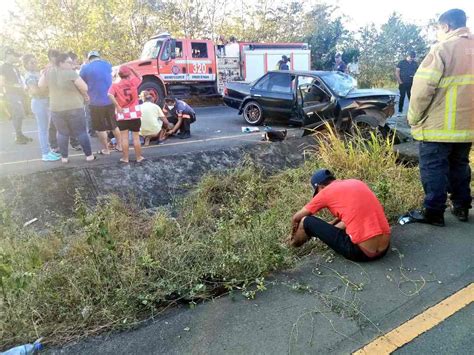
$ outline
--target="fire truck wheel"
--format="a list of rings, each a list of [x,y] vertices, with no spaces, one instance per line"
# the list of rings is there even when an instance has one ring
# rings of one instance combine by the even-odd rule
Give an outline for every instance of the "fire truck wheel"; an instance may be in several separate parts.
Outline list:
[[[139,93],[140,93],[145,90],[149,91],[154,98],[154,102],[160,106],[163,106],[164,102],[164,90],[162,86],[158,83],[154,81],[145,81],[140,85],[139,89]]]
[[[258,102],[254,101],[249,101],[244,105],[243,112],[243,116],[246,122],[251,125],[256,126],[260,125],[262,124],[264,120],[263,111],[261,106]]]

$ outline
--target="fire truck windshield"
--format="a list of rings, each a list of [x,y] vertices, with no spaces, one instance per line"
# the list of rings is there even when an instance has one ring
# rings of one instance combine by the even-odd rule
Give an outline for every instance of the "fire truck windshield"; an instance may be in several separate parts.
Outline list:
[[[161,40],[156,39],[152,39],[145,43],[143,50],[140,57],[141,60],[152,59],[157,58],[159,54],[163,41]]]

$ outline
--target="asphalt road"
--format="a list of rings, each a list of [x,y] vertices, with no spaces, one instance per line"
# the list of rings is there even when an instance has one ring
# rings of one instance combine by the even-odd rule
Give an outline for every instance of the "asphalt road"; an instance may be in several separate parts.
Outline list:
[[[147,147],[144,151],[144,157],[151,157],[159,155],[178,153],[187,150],[205,149],[210,146],[218,146],[227,147],[242,144],[261,139],[261,134],[250,134],[241,132],[242,127],[247,126],[242,117],[238,115],[236,110],[223,106],[196,108],[197,120],[192,126],[192,138],[185,140],[172,137],[166,141],[164,145]],[[14,143],[15,135],[10,121],[0,121],[0,175],[24,174],[36,171],[53,169],[61,166],[61,162],[42,162],[37,135],[36,123],[33,118],[24,119],[24,133],[35,140],[31,144],[25,145],[18,145]],[[86,164],[82,152],[75,151],[70,148],[69,153],[71,158],[69,164],[79,166]],[[102,164],[106,162],[118,161],[121,155],[117,151],[109,157],[99,156],[97,161],[91,164]],[[276,128],[286,128],[283,122],[271,121],[266,123]],[[93,152],[100,150],[97,138],[91,138]],[[263,127],[259,128],[263,133]],[[133,159],[133,152],[130,158]]]

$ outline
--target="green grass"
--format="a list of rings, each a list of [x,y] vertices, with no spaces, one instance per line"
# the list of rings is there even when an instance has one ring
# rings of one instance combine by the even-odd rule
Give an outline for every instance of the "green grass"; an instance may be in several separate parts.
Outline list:
[[[273,271],[294,266],[299,255],[281,243],[289,233],[291,215],[311,198],[312,192],[308,182],[313,171],[322,166],[332,169],[339,178],[361,178],[369,184],[384,204],[387,214],[392,221],[399,214],[418,205],[422,194],[417,169],[397,165],[390,142],[373,139],[370,143],[357,138],[351,141],[342,141],[332,133],[319,141],[303,166],[268,177],[250,162],[232,171],[204,177],[193,193],[176,204],[172,214],[162,208],[152,215],[111,196],[95,210],[89,210],[78,196],[76,207],[76,216],[41,234],[17,225],[7,209],[0,206],[0,273],[1,287],[0,348],[31,341],[42,336],[48,344],[61,344],[106,330],[128,328],[145,319],[159,315],[160,311],[178,301],[194,303],[228,291],[241,292],[251,299],[258,290],[264,290],[262,279]],[[316,253],[323,246],[312,243]]]

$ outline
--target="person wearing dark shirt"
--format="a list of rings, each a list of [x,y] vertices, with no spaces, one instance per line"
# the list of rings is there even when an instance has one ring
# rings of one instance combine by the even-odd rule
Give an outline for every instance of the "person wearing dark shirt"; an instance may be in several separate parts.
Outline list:
[[[26,144],[32,141],[32,139],[24,135],[22,131],[22,121],[25,116],[24,103],[24,97],[25,93],[20,73],[17,67],[19,56],[13,49],[7,49],[5,52],[5,63],[0,68],[0,90],[3,91],[8,110],[15,130],[16,136],[15,142],[18,144]]]
[[[411,95],[411,90],[414,76],[418,67],[418,64],[415,60],[416,55],[414,51],[409,51],[405,60],[400,61],[397,66],[395,74],[399,87],[400,94],[398,114],[401,115],[403,111],[405,96],[406,94],[410,101]]]
[[[165,100],[165,105],[163,111],[168,117],[168,121],[175,125],[166,135],[171,135],[175,134],[180,129],[179,138],[182,139],[186,139],[191,137],[190,129],[191,123],[196,122],[196,115],[194,110],[185,102],[181,100],[178,100],[172,97],[166,97]]]
[[[347,67],[346,63],[342,60],[342,55],[339,53],[337,53],[335,57],[335,64],[333,69],[334,71],[338,71],[344,73],[348,72],[347,71]]]
[[[287,64],[291,61],[290,60],[286,55],[283,55],[281,60],[277,62],[277,70],[289,70],[289,65]]]

